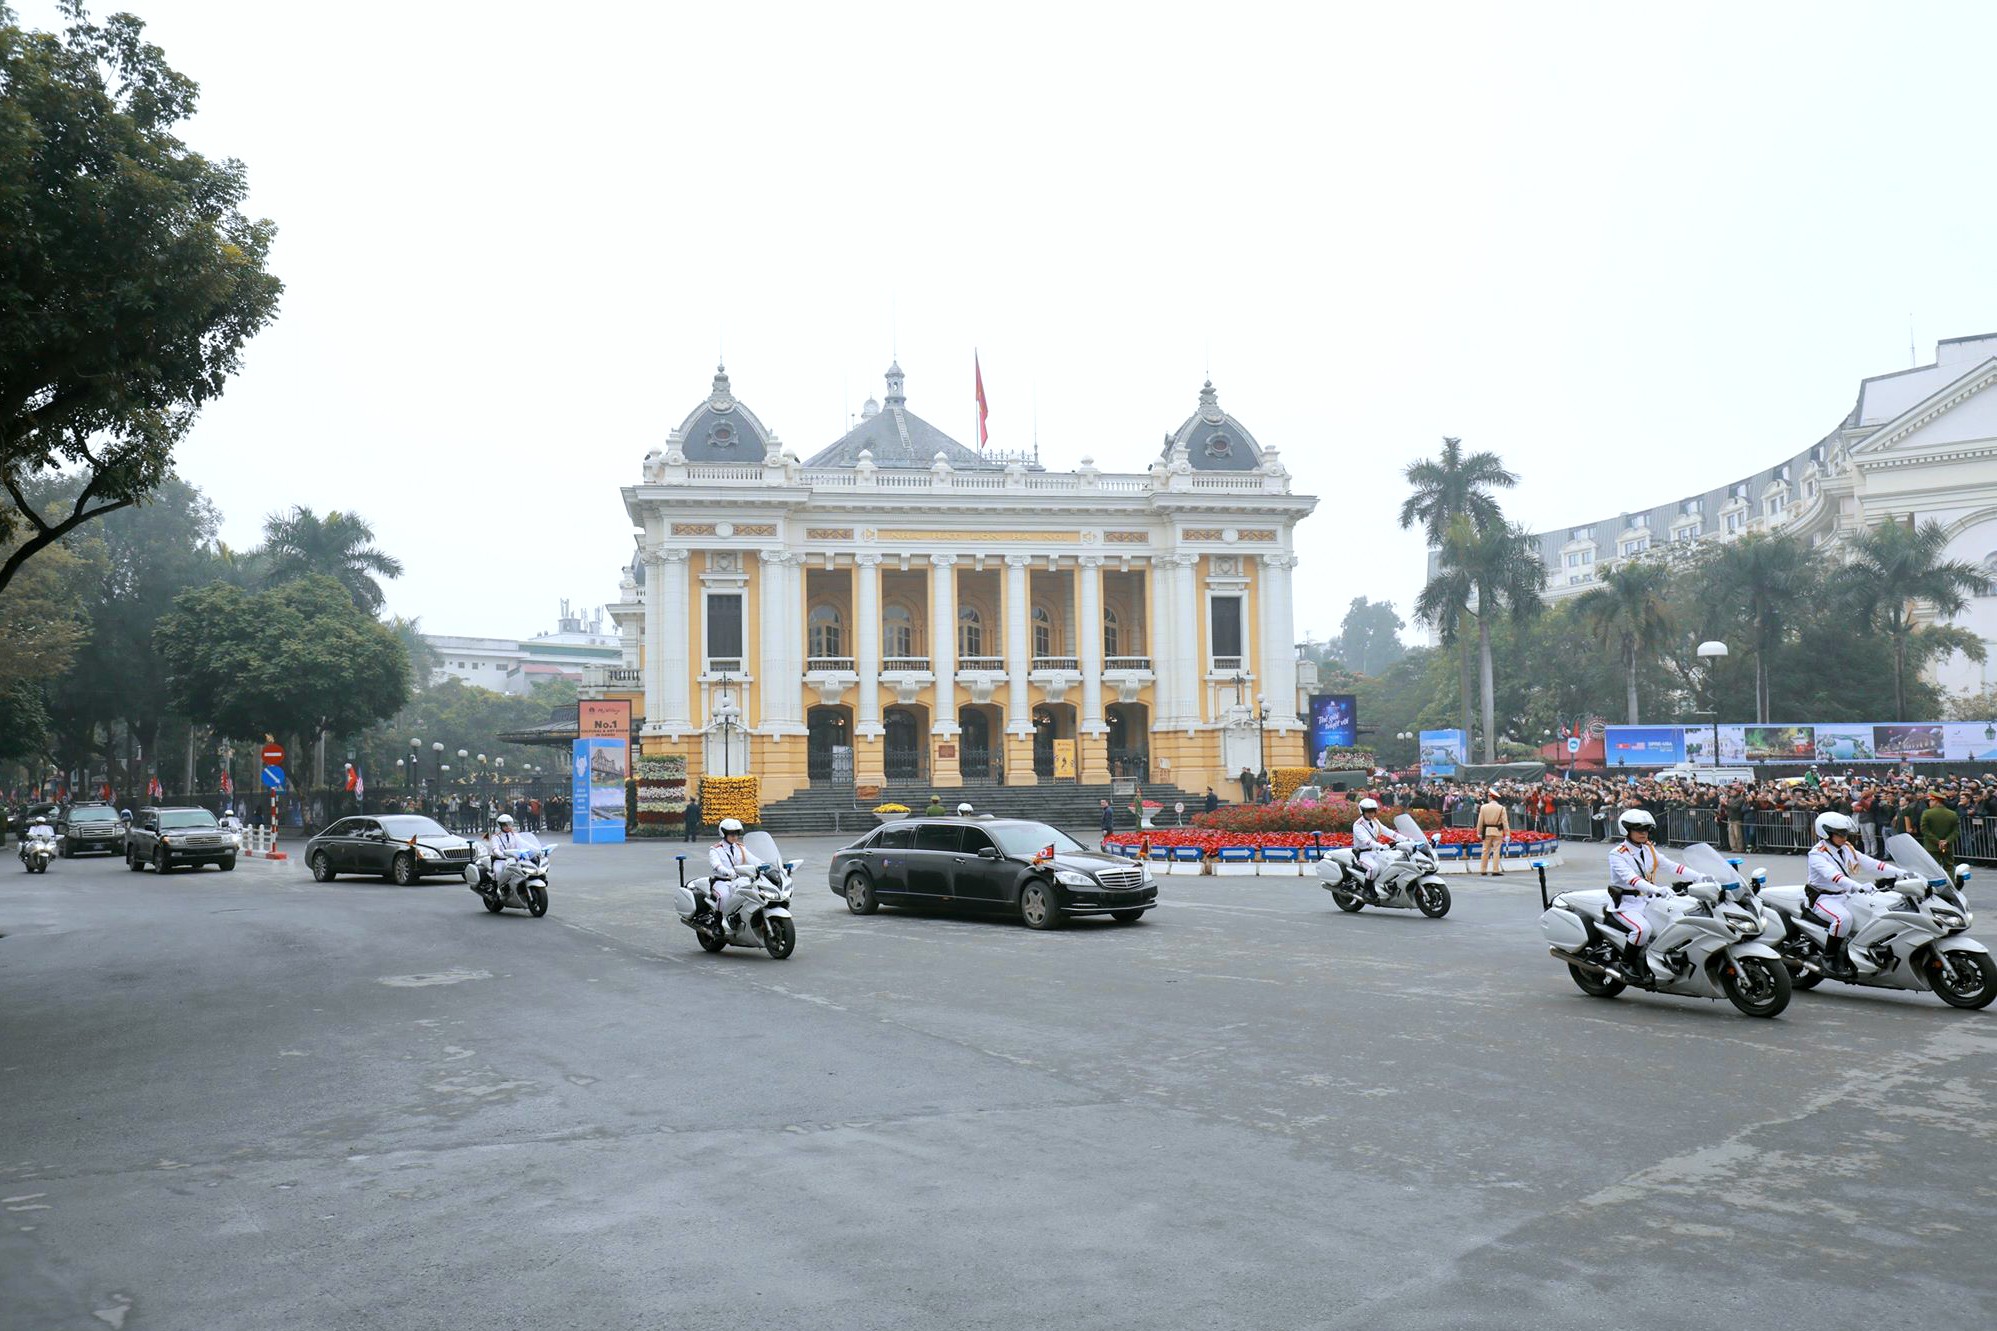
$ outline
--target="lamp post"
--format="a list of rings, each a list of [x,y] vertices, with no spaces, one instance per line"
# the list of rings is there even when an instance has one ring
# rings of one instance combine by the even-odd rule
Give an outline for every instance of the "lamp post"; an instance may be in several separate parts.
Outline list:
[[[740,725],[739,718],[740,712],[730,695],[722,694],[717,700],[714,709],[716,727],[721,731],[723,742],[724,778],[731,776],[732,746],[732,733]]]
[[[1712,764],[1717,768],[1720,762],[1720,753],[1718,739],[1718,718],[1716,685],[1714,676],[1718,662],[1728,656],[1729,650],[1725,643],[1715,640],[1708,640],[1700,643],[1695,652],[1704,665],[1709,707],[1712,712]]]
[[[420,738],[412,737],[409,741],[410,752],[407,770],[409,788],[413,792],[418,774],[417,770],[422,742]]]
[[[1265,737],[1264,733],[1266,721],[1269,715],[1269,710],[1264,694],[1257,693],[1254,714],[1257,730],[1259,775],[1266,774],[1267,770]]]

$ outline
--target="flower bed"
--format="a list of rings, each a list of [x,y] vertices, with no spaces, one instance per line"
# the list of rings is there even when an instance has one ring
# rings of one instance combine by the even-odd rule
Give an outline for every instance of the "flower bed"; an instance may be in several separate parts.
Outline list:
[[[686,759],[682,754],[640,759],[635,770],[636,804],[636,836],[667,836],[683,826],[687,803]]]
[[[1348,833],[1359,812],[1355,802],[1340,801],[1319,804],[1263,805],[1235,805],[1196,815],[1192,821],[1198,828],[1247,834],[1254,833],[1297,832]],[[1417,810],[1410,815],[1424,831],[1433,832],[1441,827],[1441,814],[1431,810]],[[1406,809],[1391,808],[1382,810],[1382,819],[1390,824]]]
[[[1320,845],[1328,849],[1345,848],[1353,844],[1350,832],[1320,833],[1293,831],[1238,832],[1206,828],[1159,829],[1144,833],[1116,833],[1104,838],[1104,845],[1133,851],[1142,842],[1151,847],[1192,847],[1200,850],[1204,858],[1212,859],[1222,849],[1275,847],[1300,848]],[[1480,837],[1471,829],[1455,828],[1429,832],[1435,843],[1445,847],[1482,845]],[[1557,843],[1558,837],[1544,832],[1515,831],[1507,838],[1507,845],[1536,846]]]

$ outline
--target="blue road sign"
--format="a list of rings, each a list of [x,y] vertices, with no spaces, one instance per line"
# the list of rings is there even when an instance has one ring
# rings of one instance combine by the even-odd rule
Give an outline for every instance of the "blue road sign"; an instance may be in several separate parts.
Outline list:
[[[275,790],[283,789],[286,783],[283,768],[272,765],[267,765],[262,768],[262,783],[265,787]]]
[[[1566,742],[1567,751],[1571,756],[1579,753],[1582,747],[1582,740],[1577,736],[1569,736]]]

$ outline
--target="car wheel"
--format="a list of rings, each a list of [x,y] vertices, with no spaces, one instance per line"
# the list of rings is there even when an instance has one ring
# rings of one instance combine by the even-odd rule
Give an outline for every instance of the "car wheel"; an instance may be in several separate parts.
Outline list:
[[[876,912],[879,907],[878,899],[871,885],[863,874],[855,873],[846,878],[844,896],[850,912],[856,915],[868,915]]]
[[[313,852],[308,862],[308,866],[315,881],[321,883],[333,882],[338,876],[331,864],[329,855],[323,850]]]
[[[396,856],[392,862],[390,874],[391,881],[400,886],[410,886],[419,881],[414,858],[410,853],[404,852]]]
[[[1029,929],[1042,930],[1057,929],[1063,924],[1065,916],[1055,899],[1052,885],[1043,880],[1031,879],[1021,889],[1019,907],[1022,921]]]
[[[232,871],[236,865],[236,859],[233,855],[217,861],[220,871]]]
[[[156,873],[163,876],[170,871],[170,861],[165,848],[156,848],[153,859],[153,866]]]
[[[135,857],[129,847],[125,853],[126,868],[133,872],[140,872],[143,868],[143,863]]]

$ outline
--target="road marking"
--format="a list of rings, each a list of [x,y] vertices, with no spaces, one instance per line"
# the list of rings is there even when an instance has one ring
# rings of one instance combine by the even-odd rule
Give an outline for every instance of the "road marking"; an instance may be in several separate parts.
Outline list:
[[[435,973],[384,977],[377,977],[377,983],[391,987],[425,987],[454,984],[492,978],[491,972],[484,970],[451,969]]]

